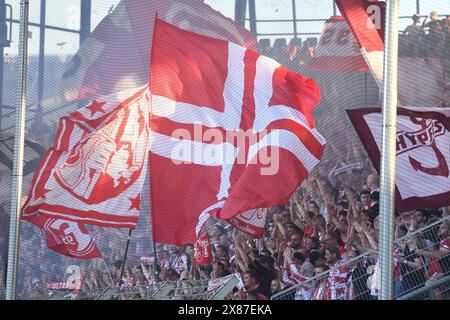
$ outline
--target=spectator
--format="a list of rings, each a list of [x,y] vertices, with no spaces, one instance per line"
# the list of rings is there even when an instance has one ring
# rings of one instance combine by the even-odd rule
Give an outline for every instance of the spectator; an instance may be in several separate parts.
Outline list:
[[[223,277],[231,273],[227,270],[225,266],[222,262],[218,261],[215,261],[213,264],[213,270],[211,274],[211,279],[215,279]]]
[[[438,238],[442,239],[439,244],[439,249],[432,251],[428,251],[422,250],[417,252],[417,255],[427,257],[433,258],[439,262],[439,268],[437,271],[447,276],[450,272],[450,229],[449,231],[450,224],[448,220],[440,224],[438,234]]]
[[[344,261],[348,260],[348,256],[345,247],[338,243],[336,232],[332,231],[326,233],[325,238],[324,249],[335,248],[339,249],[339,256]]]
[[[291,256],[287,256],[285,260],[285,264],[283,272],[283,282],[289,286],[293,286],[301,282],[303,278],[300,273],[301,267],[306,260],[302,253],[298,252],[294,252]]]
[[[330,269],[327,285],[325,292],[325,300],[346,300],[347,288],[347,282],[349,270],[348,267],[343,265],[340,255],[338,247],[327,247],[325,255],[326,261]]]
[[[326,266],[326,260],[324,254],[321,250],[312,250],[309,255],[309,262],[311,262],[315,268],[322,267]]]
[[[363,259],[355,262],[350,265],[349,277],[347,291],[348,289],[347,299],[354,300],[371,300],[370,290],[368,288],[367,283],[369,276],[367,270],[370,265],[368,259]],[[362,253],[356,248],[352,248],[349,252],[349,259],[351,260],[355,258]]]
[[[276,294],[281,291],[281,284],[279,280],[275,279],[273,281],[272,279],[271,286],[271,294],[272,296]]]
[[[370,208],[371,204],[370,196],[371,192],[367,190],[363,190],[360,195],[360,199],[364,210],[368,210]]]
[[[316,286],[315,280],[313,280],[314,272],[314,266],[309,262],[304,262],[300,269],[300,284],[296,290],[295,300],[310,300]]]
[[[403,251],[403,258],[399,258],[400,268],[403,286],[405,293],[407,293],[424,285],[426,281],[425,266],[425,260],[418,254],[422,248],[419,247],[419,241],[408,241],[408,243],[404,246]],[[421,216],[421,212],[417,211],[414,215],[412,226],[416,223]]]
[[[217,245],[215,248],[215,259],[218,260],[224,259],[229,261],[229,256],[228,247],[227,247],[224,245]]]
[[[367,186],[370,192],[377,191],[381,190],[380,189],[379,175],[375,172],[373,172],[367,176]]]

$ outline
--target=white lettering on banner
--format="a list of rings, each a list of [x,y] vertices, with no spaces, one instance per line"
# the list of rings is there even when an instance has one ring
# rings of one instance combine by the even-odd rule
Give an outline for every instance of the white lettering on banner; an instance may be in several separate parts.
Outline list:
[[[320,57],[321,56],[344,57],[353,56],[359,56],[360,54],[359,50],[356,48],[357,44],[345,20],[334,20],[334,21],[326,23],[320,37],[319,46],[318,44],[317,49],[316,56]]]

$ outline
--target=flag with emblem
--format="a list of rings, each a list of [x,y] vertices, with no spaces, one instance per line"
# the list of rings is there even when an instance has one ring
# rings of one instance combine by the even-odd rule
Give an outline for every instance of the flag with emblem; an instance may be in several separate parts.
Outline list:
[[[93,225],[121,228],[134,228],[139,215],[142,188],[147,172],[149,130],[148,128],[149,98],[148,85],[143,88],[115,93],[93,101],[84,107],[62,118],[53,146],[46,152],[34,176],[28,197],[22,209],[22,219],[32,221],[39,217],[57,219],[50,223],[50,227],[59,223],[58,219]],[[50,222],[43,220],[41,224]],[[77,229],[75,224],[69,225]],[[82,225],[77,227],[82,231]]]
[[[430,208],[439,208],[450,205],[450,114],[450,110],[441,108],[399,107],[397,113],[396,154],[396,208],[401,212],[417,209]],[[380,168],[380,155],[382,135],[381,130],[382,117],[381,108],[364,108],[366,109],[351,110],[347,112],[361,140],[377,170]]]
[[[263,235],[266,221],[267,213],[267,208],[261,208],[249,210],[227,220],[228,222],[240,231],[247,234],[254,238],[258,238]]]

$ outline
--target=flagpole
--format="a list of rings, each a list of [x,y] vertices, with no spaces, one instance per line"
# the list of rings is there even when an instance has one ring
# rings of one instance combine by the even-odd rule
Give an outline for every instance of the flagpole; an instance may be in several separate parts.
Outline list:
[[[20,73],[19,80],[19,93],[18,104],[16,108],[15,139],[12,181],[11,208],[9,237],[6,294],[6,300],[14,300],[16,295],[16,288],[18,264],[20,216],[22,188],[23,174],[24,146],[25,122],[26,100],[26,83],[27,67],[28,45],[28,28],[29,0],[21,0],[20,7],[19,57],[20,65],[19,71]]]
[[[120,275],[118,285],[118,287],[120,287],[122,282],[122,278],[123,276],[126,263],[127,256],[130,242],[131,240],[132,229],[130,227],[127,239],[125,251],[122,263]]]
[[[398,94],[397,90],[398,72],[398,31],[399,9],[399,0],[386,0],[386,18],[384,63],[384,75],[383,84],[384,92],[382,108],[382,146],[380,172],[381,183],[380,187],[380,203],[381,225],[379,235],[379,247],[380,249],[379,258],[381,273],[381,285],[380,300],[393,300],[393,253],[394,231],[395,189],[396,149],[396,125]]]

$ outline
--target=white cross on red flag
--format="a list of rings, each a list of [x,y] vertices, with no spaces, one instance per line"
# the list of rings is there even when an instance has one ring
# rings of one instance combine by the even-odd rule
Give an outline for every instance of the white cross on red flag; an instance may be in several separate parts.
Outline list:
[[[248,210],[286,203],[303,180],[319,161],[322,155],[325,141],[315,128],[312,111],[320,99],[320,91],[315,82],[289,70],[273,60],[233,43],[204,36],[180,29],[160,20],[156,20],[153,39],[150,82],[152,97],[151,124],[150,181],[154,235],[157,242],[175,244],[194,243],[209,215],[228,220]]]

